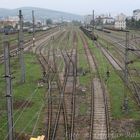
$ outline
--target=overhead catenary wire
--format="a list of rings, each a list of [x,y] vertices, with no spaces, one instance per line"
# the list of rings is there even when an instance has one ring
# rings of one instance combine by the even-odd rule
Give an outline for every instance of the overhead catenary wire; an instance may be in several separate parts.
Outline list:
[[[31,124],[37,116],[39,112],[36,112],[34,116],[33,114],[33,116],[29,122],[28,122],[24,128],[18,135],[15,140],[18,140],[21,134],[25,132],[24,131],[28,128],[28,126],[32,125]],[[5,138],[4,140],[6,140]]]
[[[33,136],[35,132],[37,125],[38,124],[41,113],[44,106],[44,105],[43,103],[38,113],[37,120],[36,118],[35,124],[32,131],[31,135]]]
[[[22,105],[18,107],[20,108],[13,114],[13,117],[16,116],[17,113],[22,109],[23,109],[23,112],[21,112],[18,116],[22,115],[20,114],[23,113],[26,108],[28,106],[29,102],[29,100],[30,102],[36,92],[37,89],[35,89],[33,93],[26,99],[26,101],[21,104]],[[1,127],[0,128],[2,129],[7,125],[8,121]],[[24,105],[24,109],[23,107]]]
[[[13,127],[14,128],[17,123],[22,116],[24,112],[31,100],[31,98],[27,103],[22,111],[18,117],[14,122]],[[9,133],[8,133],[5,138],[6,139],[7,138]],[[12,131],[12,127],[11,130],[9,131]],[[35,91],[34,93],[36,93]],[[33,95],[34,95],[34,94],[33,93]],[[33,96],[32,95],[32,97],[33,97]]]

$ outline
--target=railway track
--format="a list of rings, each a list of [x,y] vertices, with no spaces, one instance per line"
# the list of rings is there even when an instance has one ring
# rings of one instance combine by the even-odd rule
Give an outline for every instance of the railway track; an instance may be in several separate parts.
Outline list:
[[[124,61],[125,57],[124,59],[125,54],[124,56],[125,49],[125,45],[123,43],[125,42],[120,41],[120,43],[118,39],[120,37],[116,37],[115,35],[115,37],[118,41],[115,41],[117,44],[112,45],[115,46],[111,49],[114,49],[116,54],[118,55],[116,55],[116,59],[115,62],[116,60],[118,64],[124,69]],[[132,62],[133,64],[134,61],[138,61],[138,60],[140,57],[139,52],[135,52],[134,50],[134,52],[132,51],[130,55],[133,59]],[[136,47],[130,43],[129,48],[136,49],[140,49]],[[136,68],[134,66],[136,73],[136,75],[139,76],[140,76],[140,75]],[[111,54],[108,50],[108,53],[110,53],[110,56]],[[109,40],[112,41],[114,40]],[[115,60],[114,56],[113,57]],[[130,75],[131,77],[131,72]],[[110,37],[111,39],[111,36]],[[103,50],[103,47],[102,48]],[[131,63],[131,60],[130,61]]]
[[[102,81],[98,70],[98,66],[96,60],[96,59],[90,50],[90,49],[87,42],[85,37],[83,36],[81,36],[81,41],[82,39],[84,49],[91,68],[91,70],[93,73],[97,73],[97,77],[93,77],[92,81],[90,82],[92,82],[91,86],[92,84],[91,101],[91,112],[90,129],[90,134],[89,136],[90,140],[108,140],[110,139],[109,134],[109,117],[108,108],[107,97],[104,85]]]
[[[65,102],[66,100],[65,92],[67,84],[68,84],[68,79],[70,75],[75,77],[74,79],[76,79],[76,73],[75,74],[73,74],[74,68],[71,66],[76,67],[73,65],[73,61],[76,62],[75,57],[75,51],[74,54],[72,49],[70,53],[65,50],[63,50],[62,49],[61,54],[65,62],[66,72],[62,83],[60,80],[58,67],[56,61],[57,61],[56,56],[57,53],[54,51],[57,51],[57,49],[53,50],[55,49],[50,48],[49,53],[48,53],[50,57],[48,57],[47,60],[42,52],[43,47],[43,43],[42,46],[38,48],[37,49],[36,51],[41,53],[39,54],[41,57],[40,61],[43,71],[47,70],[46,69],[46,64],[48,68],[47,74],[48,73],[55,73],[53,74],[57,77],[56,80],[57,85],[59,93],[59,97],[57,97],[59,101],[58,102],[57,107],[58,108],[54,109],[54,102],[52,101],[53,97],[52,93],[51,84],[49,81],[49,85],[50,89],[49,96],[48,106],[47,113],[48,111],[47,124],[47,133],[46,138],[49,140],[58,139],[58,140],[63,138],[64,137],[59,138],[58,133],[58,129],[62,128],[62,126],[64,126],[65,130],[65,138],[70,139],[74,139],[74,117],[75,113],[74,112],[75,106],[73,106],[75,101],[75,97],[76,96],[72,95],[73,102],[72,100],[72,107],[71,112],[70,114],[70,109],[67,109],[68,107]],[[76,90],[76,85],[74,83],[72,93]],[[51,67],[50,64],[48,62],[51,56],[52,58],[51,63],[52,61]],[[68,115],[69,117],[71,114],[71,119],[70,121],[70,116],[68,121]],[[64,123],[62,125],[62,118],[64,121]],[[65,39],[65,35],[64,33],[64,38],[61,40]],[[63,119],[61,114],[61,113],[63,114]],[[69,115],[67,113],[68,110]],[[76,71],[76,69],[75,68],[75,73]],[[72,80],[75,81],[76,83],[76,80]],[[66,34],[68,35],[67,32]],[[69,123],[69,127],[68,125]]]
[[[48,63],[46,64],[47,61],[45,57],[47,57],[43,55],[45,54],[42,54],[42,50],[45,46],[46,48],[46,43],[48,42],[47,40],[45,44],[41,44],[40,47],[39,45],[37,51],[40,51],[40,56],[38,58],[40,64],[42,68],[42,73],[47,72],[45,73],[49,72],[48,65]],[[48,89],[45,96],[44,97],[44,102],[46,99],[46,103],[47,102],[50,91],[49,93],[49,89]],[[55,79],[56,75],[52,75],[49,80],[50,80],[50,83]],[[16,139],[19,139],[21,134],[21,133],[18,135],[17,135]],[[45,76],[47,75],[43,75],[43,79]],[[45,80],[44,82],[46,82]]]
[[[46,132],[47,132],[46,137],[49,139],[51,139],[52,135],[52,132],[51,132],[53,128],[52,127],[53,123],[52,125],[53,122],[52,122],[55,118],[56,117],[56,113],[53,113],[55,112],[53,111],[58,112],[54,110],[54,101],[52,106],[52,87],[51,83],[52,84],[50,80],[52,76],[55,76],[55,78],[59,78],[58,77],[56,74],[56,69],[54,72],[54,67],[52,66],[56,64],[55,63],[51,64],[50,61],[52,62],[52,54],[50,54],[50,51],[52,51],[50,47],[48,51],[49,53],[48,52],[48,56],[47,60],[45,56],[44,55],[43,53],[42,55],[42,50],[44,46],[43,46],[39,48],[38,52],[40,52],[40,57],[42,58],[42,62],[44,66],[43,65],[43,70],[45,66],[46,67],[48,68],[45,68],[47,74],[49,74],[48,77],[48,81],[49,95],[48,94],[49,98],[47,105],[47,117],[48,115],[47,120],[47,127],[48,125]],[[58,104],[57,105],[58,107]]]
[[[107,40],[119,49],[119,51],[121,51],[123,55],[125,51],[125,41],[126,39],[124,34],[124,38],[119,38],[121,37],[111,34],[104,34],[104,38]],[[139,49],[139,47],[135,45],[138,45],[135,43],[134,45],[133,41],[136,39],[129,39],[130,40],[129,43],[129,48],[133,49],[137,49],[135,50]],[[138,57],[140,57],[140,53],[136,51],[132,51],[132,53]],[[138,38],[140,37],[136,38],[137,39],[140,39]]]
[[[75,135],[77,125],[75,120],[76,108],[76,97],[77,73],[77,33],[74,31],[63,31],[61,32],[55,32],[48,36],[49,37],[44,36],[45,38],[37,42],[37,47],[33,48],[32,52],[38,55],[38,60],[40,64],[42,69],[42,73],[45,85],[49,91],[47,95],[48,99],[46,101],[45,116],[45,128],[44,132],[47,140],[63,140],[65,139],[70,140],[74,140],[79,139]],[[90,72],[92,73],[91,82],[91,91],[90,96],[91,100],[89,101],[90,115],[88,113],[88,119],[87,123],[89,132],[88,136],[82,139],[95,140],[110,140],[109,112],[108,107],[108,102],[107,95],[104,83],[102,78],[100,75],[98,68],[98,63],[94,55],[91,51],[86,37],[85,37],[81,31],[79,31],[80,39],[82,43],[88,63],[90,67]],[[99,48],[110,63],[119,74],[124,81],[123,77],[122,72],[125,66],[105,48],[100,45],[102,44],[96,44],[98,48]],[[140,86],[136,82],[132,82],[133,90],[138,93],[140,88],[136,88]],[[117,53],[123,60],[123,52],[121,48]],[[68,42],[74,42],[69,45],[73,48],[66,48]],[[27,46],[27,50],[30,49],[30,46]],[[139,98],[140,103],[140,95],[136,94]],[[129,75],[131,79],[131,74],[129,74]],[[139,74],[138,70],[136,73]],[[56,44],[58,45],[56,49]],[[63,70],[60,69],[63,67]],[[53,43],[57,43],[54,45]]]
[[[65,67],[63,83],[63,87],[60,96],[61,94],[61,101],[60,99],[59,109],[57,115],[57,117],[55,123],[54,131],[53,135],[54,134],[52,138],[53,140],[55,137],[55,135],[57,130],[58,122],[60,117],[60,113],[61,111],[60,106],[61,108],[62,104],[65,109],[67,115],[66,119],[67,117],[67,123],[70,124],[66,127],[68,128],[67,131],[67,138],[71,140],[74,139],[74,124],[75,108],[75,99],[76,83],[76,72],[75,74],[76,70],[75,63],[76,62],[75,57],[75,49],[72,49],[70,52],[70,53],[65,50],[61,51],[61,53],[63,57],[65,63]],[[67,85],[71,83],[68,82],[70,81],[68,80],[73,81],[73,85],[71,86],[72,90],[72,91],[69,91],[70,94],[72,92],[72,98],[68,98],[71,96],[65,93],[67,93],[68,92],[67,89]],[[68,103],[71,101],[67,101],[72,99],[71,103]],[[71,110],[70,107],[70,106],[72,106]]]
[[[100,50],[101,50],[103,54],[114,68],[122,80],[125,81],[124,76],[124,74],[122,73],[124,70],[124,64],[119,62],[110,52],[102,47],[102,45],[96,42],[97,43],[95,43],[98,48],[100,48]],[[132,91],[133,95],[134,93],[135,99],[137,102],[140,107],[140,96],[139,91],[140,91],[139,89],[140,85],[136,83],[136,82],[131,79],[133,79],[131,74],[129,70],[129,80],[132,82],[129,82],[129,85],[125,85]],[[139,76],[138,70],[137,72],[136,70],[137,76]]]
[[[64,55],[64,52],[62,52],[62,55],[65,62],[67,69],[66,67],[65,73],[63,85],[62,90],[60,95],[61,95],[59,107],[58,114],[57,112],[58,116],[55,122],[56,122],[55,125],[55,127],[54,128],[57,128],[59,119],[60,117],[60,111],[61,111],[60,107],[63,106],[61,107],[65,108],[65,112],[66,112],[70,111],[66,109],[66,103],[65,105],[66,100],[65,91],[67,84],[69,76],[70,68],[69,67],[71,62],[70,61],[72,60],[67,61],[66,58],[65,54],[68,55],[69,58],[69,55],[66,51]],[[67,129],[67,138],[70,139],[69,137],[71,137],[70,132],[71,131]],[[68,114],[67,116],[67,125],[68,123]],[[55,133],[56,129],[55,129],[54,130],[54,135],[56,132]],[[65,117],[66,115],[68,113],[65,113]],[[54,138],[56,137],[51,137]]]
[[[130,46],[135,48],[136,50],[135,46],[138,45],[138,44],[140,37],[139,35],[131,34],[133,33],[129,32]],[[115,39],[119,41],[117,42],[124,42],[124,41],[126,38],[126,33],[124,32],[120,33],[122,34],[118,33],[118,34],[113,33],[107,36],[110,36]]]
[[[74,52],[71,57],[72,58],[73,70],[73,87],[72,96],[72,100],[71,105],[72,103],[71,112],[71,127],[70,140],[74,140],[75,138],[75,115],[76,101],[76,92],[77,78],[77,43],[78,39],[77,41],[77,36],[76,32],[74,32],[73,39]]]
[[[64,32],[58,33],[53,35],[53,43],[51,39],[51,35],[47,38],[40,42],[38,46],[34,48],[33,52],[38,55],[38,60],[42,68],[42,73],[44,81],[44,84],[47,88],[49,92],[44,99],[49,98],[46,101],[45,116],[44,114],[45,122],[45,129],[44,131],[46,140],[64,140],[66,139],[71,140],[75,140],[79,138],[76,135],[77,127],[76,116],[76,97],[78,97],[76,92],[77,78],[77,44],[78,40],[77,33],[74,31],[70,32],[66,31],[68,32]],[[85,51],[86,56],[92,72],[98,76],[93,77],[91,81],[92,88],[91,99],[91,103],[89,100],[90,116],[88,113],[88,119],[91,121],[86,122],[88,126],[88,130],[89,134],[86,138],[90,140],[98,140],[96,139],[105,140],[109,140],[109,123],[108,112],[107,105],[108,107],[107,101],[106,92],[100,76],[98,70],[98,66],[95,58],[92,54],[88,45],[87,41],[85,37],[81,35],[80,39],[82,40]],[[68,41],[74,43],[71,43],[71,47],[66,48]],[[64,65],[63,64],[64,69],[61,70],[62,66],[62,60]],[[58,45],[57,48],[53,44]],[[63,79],[61,76],[63,73]]]
[[[50,32],[52,35],[56,32],[57,32],[57,29],[54,29],[54,30],[47,32],[46,32],[42,34],[37,36],[36,39],[36,43],[37,41],[36,46],[38,46],[43,42],[44,42],[45,39],[46,41],[46,36],[50,36]],[[20,51],[17,47],[17,45],[13,46],[11,46],[10,49],[10,55],[12,56],[16,56],[19,52]],[[30,38],[27,42],[26,40],[24,46],[24,51],[29,51],[31,48],[32,44],[32,40]],[[3,63],[3,60],[4,58],[2,53],[0,56],[0,63]]]

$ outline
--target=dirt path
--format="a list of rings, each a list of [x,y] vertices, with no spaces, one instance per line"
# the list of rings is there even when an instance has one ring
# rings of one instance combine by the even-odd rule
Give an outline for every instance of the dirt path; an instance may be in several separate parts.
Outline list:
[[[96,140],[106,140],[107,135],[106,124],[105,109],[104,98],[103,91],[102,89],[100,80],[98,78],[94,78],[93,80],[94,96],[94,118],[93,139]]]

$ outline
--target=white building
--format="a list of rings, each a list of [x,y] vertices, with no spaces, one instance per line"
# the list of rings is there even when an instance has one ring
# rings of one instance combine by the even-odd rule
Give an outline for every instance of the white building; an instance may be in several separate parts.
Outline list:
[[[126,16],[122,13],[118,15],[115,20],[115,28],[118,29],[126,29]]]
[[[108,15],[101,14],[103,15],[96,16],[95,20],[97,23],[100,22],[105,25],[106,24],[112,24],[116,21],[115,20],[113,17],[112,18],[110,14]]]
[[[111,17],[104,17],[103,19],[102,17],[103,23],[104,24],[110,24],[114,23],[115,20]]]
[[[140,21],[140,9],[137,9],[133,11],[133,18],[138,21],[139,19]]]

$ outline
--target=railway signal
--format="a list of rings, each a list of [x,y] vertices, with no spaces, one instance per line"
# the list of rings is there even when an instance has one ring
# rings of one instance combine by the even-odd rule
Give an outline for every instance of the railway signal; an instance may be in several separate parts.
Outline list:
[[[24,46],[23,31],[23,17],[22,12],[23,11],[19,10],[19,59],[21,67],[21,82],[24,83],[25,83],[25,70],[24,55],[23,54],[24,50]]]
[[[8,37],[8,33],[6,33],[5,32],[3,45],[4,49],[4,56],[5,72],[6,88],[6,92],[7,108],[8,124],[8,134],[6,138],[8,138],[8,140],[14,140],[14,134],[13,130],[14,132],[13,125],[13,108],[12,93],[12,80],[10,68],[10,57],[9,44]]]

